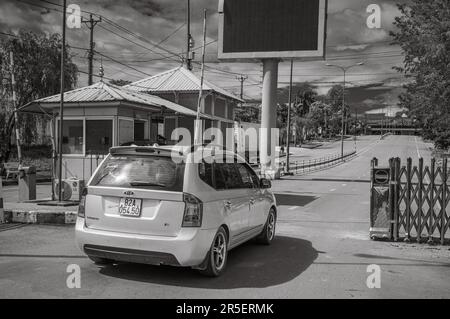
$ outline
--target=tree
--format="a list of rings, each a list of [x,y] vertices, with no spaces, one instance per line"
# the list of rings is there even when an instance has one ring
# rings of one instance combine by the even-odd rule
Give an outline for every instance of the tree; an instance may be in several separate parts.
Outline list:
[[[12,90],[10,83],[10,73],[14,72],[16,83],[17,106],[22,106],[36,99],[60,93],[60,68],[62,40],[59,34],[54,34],[49,36],[36,34],[32,32],[20,31],[16,37],[10,37],[0,42],[0,76],[4,80],[3,94],[0,112],[6,125],[0,125],[0,143],[2,147],[0,155],[1,160],[8,160],[11,148],[10,141],[14,126],[13,106],[11,98]],[[39,126],[44,127],[49,119],[42,116],[19,114],[19,127],[22,140],[27,144],[33,143]],[[76,86],[78,68],[71,60],[70,52],[66,44],[67,52],[65,62],[65,90],[71,90]],[[14,53],[14,70],[10,70],[10,52]]]
[[[412,0],[405,4],[398,5],[401,15],[395,19],[394,25],[398,28],[391,33],[395,44],[400,45],[405,55],[403,66],[394,68],[411,79],[410,83],[405,85],[406,91],[400,97],[400,106],[408,108],[423,128],[425,137],[431,138],[435,143],[436,147],[446,149],[450,147],[450,43],[450,2],[446,0],[424,1]]]
[[[339,134],[342,129],[342,115],[343,109],[342,104],[342,100],[344,90],[342,85],[333,85],[328,92],[326,98],[330,107],[330,112],[329,125],[331,129],[334,134]],[[346,102],[344,109],[344,116],[346,119],[349,111],[349,106]]]
[[[305,125],[310,126],[310,121],[305,119],[305,118],[309,112],[311,105],[315,102],[317,95],[316,90],[315,92],[316,87],[306,81],[305,83],[294,83],[292,89],[292,99],[291,122],[297,132],[302,132]],[[287,125],[287,107],[289,99],[289,87],[285,87],[278,89],[277,98],[278,103],[277,110],[277,127],[280,128],[280,136],[284,142],[286,137]]]

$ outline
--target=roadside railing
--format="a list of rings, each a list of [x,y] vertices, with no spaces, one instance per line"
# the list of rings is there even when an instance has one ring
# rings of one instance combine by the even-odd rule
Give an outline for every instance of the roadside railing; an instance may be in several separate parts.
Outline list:
[[[347,153],[342,156],[340,154],[313,159],[307,160],[298,161],[290,162],[290,172],[296,174],[308,172],[312,171],[313,169],[317,169],[329,167],[350,157],[356,155],[356,149],[354,151]],[[284,168],[283,173],[286,172]],[[286,163],[284,163],[285,168]]]

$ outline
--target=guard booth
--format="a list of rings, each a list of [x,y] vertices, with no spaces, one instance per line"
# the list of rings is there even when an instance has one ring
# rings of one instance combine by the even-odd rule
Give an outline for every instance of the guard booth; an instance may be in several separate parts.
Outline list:
[[[157,96],[133,91],[101,82],[91,85],[64,93],[64,121],[62,139],[63,164],[62,173],[62,179],[67,180],[69,185],[82,185],[82,183],[74,183],[74,181],[87,181],[112,147],[121,145],[128,142],[147,140],[149,143],[158,142],[157,136],[170,140],[172,131],[168,132],[164,129],[173,118],[178,118],[182,121],[193,121],[197,113],[193,110]],[[57,154],[58,137],[60,94],[36,100],[20,108],[20,112],[41,114],[52,119],[52,143]],[[208,120],[211,118],[201,113],[202,119]],[[54,166],[54,171],[58,171]]]
[[[371,180],[370,203],[370,239],[390,239],[392,236],[392,225],[393,215],[392,217],[393,209],[393,193],[390,189],[391,183],[391,168],[378,167],[378,161],[375,157],[371,162]]]

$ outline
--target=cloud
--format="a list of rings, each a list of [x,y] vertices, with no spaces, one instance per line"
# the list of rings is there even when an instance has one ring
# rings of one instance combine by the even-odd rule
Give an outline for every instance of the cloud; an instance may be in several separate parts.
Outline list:
[[[159,49],[154,45],[171,35],[160,45],[169,51],[178,54],[185,51],[186,45],[186,0],[124,0],[120,1],[104,0],[71,0],[71,3],[79,4],[83,10],[101,14],[127,30],[119,29],[105,21],[98,24],[94,32],[97,51],[148,74],[155,74],[181,64],[179,58],[173,57],[163,60],[161,55],[166,56],[173,55]],[[393,0],[329,0],[327,57],[331,58],[336,56],[340,59],[332,62],[347,65],[357,62],[354,56],[363,58],[367,64],[354,72],[358,73],[392,73],[391,67],[401,62],[401,57],[383,57],[382,52],[399,50],[388,45],[389,33],[393,27],[392,23],[398,11]],[[12,0],[1,0],[0,5],[0,30],[17,32],[21,28],[43,33],[59,33],[61,29],[61,13],[52,11],[48,12],[42,8]],[[217,13],[218,1],[204,0],[191,0],[191,31],[196,43],[196,71],[198,71],[201,54],[203,19],[203,9],[207,8],[207,43],[217,39],[218,14]],[[339,82],[342,78],[340,74],[325,67],[323,61],[317,62],[296,62],[295,66],[297,74],[318,74],[314,77],[297,77],[298,81],[317,81],[318,91],[325,92],[332,84],[322,82]],[[232,72],[250,74],[245,90],[247,96],[258,97],[262,94],[258,84],[262,77],[262,63],[217,63],[209,66]],[[145,76],[143,74],[107,59],[103,58],[106,76],[134,81]],[[382,9],[382,29],[378,30],[368,29],[366,25],[367,14],[366,9],[368,4],[379,4]],[[84,25],[81,30],[67,30],[67,40],[70,45],[87,49],[89,45],[89,31]],[[239,86],[236,76],[209,69],[206,75],[209,80],[223,86]],[[393,75],[377,75],[371,76],[350,77],[352,83],[348,86],[382,82]],[[87,71],[86,51],[73,49],[72,52],[77,55],[74,59],[81,70]],[[206,58],[208,62],[217,62],[217,43],[211,43],[206,49]],[[285,85],[289,71],[288,63],[280,63],[280,85]],[[44,2],[27,0],[41,6],[62,10],[61,8]],[[93,70],[98,70],[101,58],[97,55]],[[80,85],[86,84],[85,75],[80,75]],[[393,86],[400,83],[393,79],[388,82]],[[147,40],[143,41],[136,38],[132,34]],[[59,4],[57,0],[51,1]],[[178,28],[177,32],[172,34]]]

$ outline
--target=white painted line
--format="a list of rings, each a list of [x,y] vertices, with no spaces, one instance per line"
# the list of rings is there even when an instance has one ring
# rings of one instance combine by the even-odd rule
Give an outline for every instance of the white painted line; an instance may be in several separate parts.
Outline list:
[[[288,209],[290,210],[294,210],[300,207],[298,206],[293,206]]]
[[[344,187],[348,185],[346,184],[342,184],[343,187],[344,185]]]
[[[416,149],[418,157],[419,158],[421,158],[421,154],[420,154],[417,141],[417,137],[414,137],[415,141]]]
[[[336,191],[336,189],[330,189],[330,192],[332,192]]]

